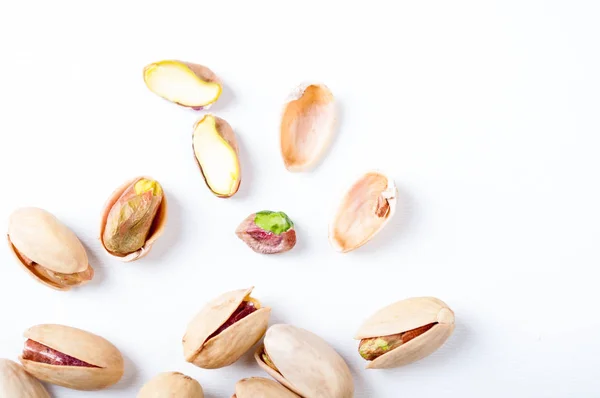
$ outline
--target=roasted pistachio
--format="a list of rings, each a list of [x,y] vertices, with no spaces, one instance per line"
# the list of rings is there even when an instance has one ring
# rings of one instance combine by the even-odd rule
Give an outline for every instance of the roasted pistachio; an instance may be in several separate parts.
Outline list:
[[[204,398],[203,390],[199,382],[192,378],[179,372],[165,372],[156,376],[145,384],[139,392],[136,398]]]
[[[236,361],[255,344],[259,341],[266,331],[271,310],[269,307],[262,307],[258,301],[250,296],[252,288],[232,291],[222,294],[205,305],[189,324],[182,341],[186,361],[204,369],[215,369],[230,365]]]
[[[83,330],[67,326],[54,324],[44,324],[35,326],[27,330],[24,335],[26,340],[22,354],[19,358],[25,370],[40,380],[61,386],[77,390],[100,390],[117,383],[124,374],[124,363],[122,355],[116,347],[104,338]]]
[[[441,347],[453,332],[454,328],[454,313],[445,303],[435,297],[418,297],[404,300],[394,303],[378,311],[363,323],[355,338],[360,341],[359,346],[359,354],[368,361],[367,368],[373,369],[399,367],[417,361],[429,355]]]
[[[146,255],[154,243],[162,233],[166,223],[167,213],[167,201],[161,185],[155,180],[149,177],[139,177],[127,182],[113,192],[106,204],[101,218],[100,239],[103,247],[107,253],[125,262],[136,260]]]
[[[15,210],[10,217],[7,237],[10,249],[19,263],[38,281],[45,285],[58,290],[68,290],[76,286],[82,285],[90,281],[94,275],[94,269],[89,265],[86,250],[76,235],[53,215],[43,209],[32,207],[26,207]]]
[[[243,379],[237,382],[235,386],[235,393],[231,398],[299,398],[299,396],[290,391],[278,383],[268,379],[259,377],[252,377]]]
[[[296,243],[296,236],[294,224],[288,216],[284,212],[260,211],[249,216],[240,224],[236,230],[236,235],[253,250],[258,253],[265,254],[273,254],[286,252],[294,247]]]
[[[8,359],[0,359],[0,397],[5,398],[50,398],[50,395],[40,382],[25,371],[22,366]]]
[[[257,362],[268,374],[290,390],[305,398],[352,398],[354,393],[354,385],[351,373],[347,365],[340,355],[322,338],[304,329],[284,324],[277,324],[272,326],[267,330],[263,344],[255,353],[255,358]]]

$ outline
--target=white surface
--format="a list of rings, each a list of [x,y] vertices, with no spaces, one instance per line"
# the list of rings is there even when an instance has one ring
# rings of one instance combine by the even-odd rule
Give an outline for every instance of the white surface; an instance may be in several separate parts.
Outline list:
[[[320,1],[293,2],[139,2],[5,2],[0,5],[0,104],[2,191],[0,213],[6,218],[17,206],[34,205],[50,210],[76,231],[88,248],[97,277],[89,286],[67,293],[55,292],[31,280],[2,247],[0,356],[16,359],[22,345],[22,331],[36,323],[57,322],[88,329],[113,341],[127,358],[125,378],[112,389],[88,394],[53,387],[55,397],[133,397],[144,382],[159,372],[176,369],[200,380],[209,398],[229,397],[238,378],[265,374],[254,364],[250,353],[232,367],[210,371],[197,368],[183,361],[181,339],[187,323],[207,300],[227,290],[256,285],[255,296],[274,308],[271,323],[288,322],[314,331],[345,356],[355,376],[356,397],[600,397],[600,355],[597,276],[600,232],[599,146],[600,60],[598,49],[600,3],[592,1],[466,1],[400,2],[371,1],[358,4]],[[142,67],[167,57],[208,64],[226,83],[225,95],[211,111],[229,121],[239,137],[244,178],[239,193],[231,200],[216,199],[206,188],[192,158],[191,127],[200,115],[160,100],[143,86]],[[436,295],[456,310],[457,331],[441,350],[419,363],[392,371],[365,371],[352,336],[365,317],[393,301],[417,295]],[[127,265],[106,257],[96,240],[101,206],[113,189],[128,178],[147,173],[162,182],[170,200],[168,229],[149,257]],[[297,83],[312,79],[323,81],[332,89],[341,106],[339,134],[323,163],[311,174],[286,173],[277,147],[280,104]],[[376,166],[395,176],[403,207],[385,231],[362,249],[345,256],[331,251],[327,239],[327,223],[343,189],[356,175]],[[262,209],[285,210],[297,224],[299,245],[286,255],[269,257],[253,254],[232,232],[249,213]]]

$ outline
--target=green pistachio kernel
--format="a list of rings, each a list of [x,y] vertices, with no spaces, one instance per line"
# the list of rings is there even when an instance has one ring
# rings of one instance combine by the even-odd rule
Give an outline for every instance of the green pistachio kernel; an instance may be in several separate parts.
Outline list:
[[[293,222],[290,219],[284,212],[262,211],[256,213],[254,221],[257,226],[264,230],[269,231],[277,235],[279,235],[287,231],[294,226]]]
[[[140,195],[146,192],[151,191],[154,196],[160,196],[162,193],[162,189],[160,185],[157,181],[145,179],[143,178],[136,182],[135,187],[134,185],[134,190],[137,195]]]

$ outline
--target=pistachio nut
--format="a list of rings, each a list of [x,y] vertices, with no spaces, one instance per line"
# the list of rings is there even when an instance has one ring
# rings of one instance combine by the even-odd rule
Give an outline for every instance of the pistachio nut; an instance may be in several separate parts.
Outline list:
[[[417,297],[403,300],[387,306],[377,312],[365,321],[356,334],[355,339],[360,340],[359,349],[360,356],[369,361],[366,368],[371,369],[378,369],[399,367],[419,360],[431,354],[442,346],[453,332],[455,325],[455,319],[453,311],[442,301],[433,297]]]
[[[288,251],[294,247],[296,243],[296,234],[292,220],[284,212],[260,211],[249,216],[239,225],[235,232],[237,236],[255,252],[263,254],[271,254],[282,253]]]
[[[138,177],[127,182],[115,190],[108,199],[101,218],[100,237],[101,244],[107,253],[125,262],[133,261],[143,257],[150,251],[152,246],[163,232],[167,218],[167,203],[165,194],[160,184],[155,180],[149,177]]]
[[[260,340],[267,328],[271,311],[270,307],[261,307],[260,302],[250,296],[252,288],[232,291],[222,294],[205,305],[189,324],[182,340],[185,360],[201,368],[214,369],[231,365]]]
[[[357,249],[365,244],[384,228],[395,213],[398,192],[393,180],[382,173],[377,171],[371,171],[361,176],[358,180],[354,182],[344,195],[332,220],[329,227],[329,240],[332,247],[336,250],[343,253]]]
[[[297,87],[291,94],[286,102],[282,116],[280,130],[280,144],[282,157],[287,170],[293,172],[309,171],[320,161],[329,147],[335,132],[336,120],[336,110],[334,97],[328,87],[319,83],[306,83]]]
[[[344,359],[322,338],[304,329],[286,324],[277,324],[270,327],[267,331],[264,339],[264,343],[255,353],[255,358],[258,364],[271,376],[290,390],[305,398],[352,398],[354,393],[354,385],[352,376]]]
[[[243,378],[235,384],[235,393],[231,398],[300,398],[299,396],[285,388],[281,384],[269,379],[258,377]]]
[[[165,372],[157,375],[145,384],[138,393],[137,398],[169,398],[173,397],[180,398],[204,398],[203,390],[199,382],[188,376],[178,372]]]
[[[82,285],[90,281],[94,275],[94,271],[88,262],[88,258],[85,248],[74,232],[46,210],[34,207],[24,207],[16,210],[10,215],[7,237],[10,249],[19,263],[39,282],[54,289],[66,291],[73,287]]]
[[[68,326],[53,324],[41,324],[28,329],[24,334],[26,340],[22,354],[19,358],[25,370],[38,379],[50,383],[77,390],[100,390],[117,383],[124,374],[124,360],[118,349],[108,341],[101,337],[86,331]]]
[[[22,366],[8,359],[0,359],[0,397],[5,398],[50,398],[51,396],[40,382],[25,371]]]

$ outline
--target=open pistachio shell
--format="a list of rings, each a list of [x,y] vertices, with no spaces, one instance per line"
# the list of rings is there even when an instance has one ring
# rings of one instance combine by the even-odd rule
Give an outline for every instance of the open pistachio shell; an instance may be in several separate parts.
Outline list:
[[[136,251],[126,254],[118,254],[109,250],[105,245],[104,236],[105,230],[107,226],[107,221],[112,209],[123,194],[127,190],[139,181],[143,179],[154,181],[151,177],[143,176],[129,180],[115,190],[109,197],[105,204],[101,217],[99,239],[104,250],[108,254],[124,262],[129,262],[134,261],[143,257],[149,253],[153,245],[162,234],[166,225],[167,219],[167,213],[168,207],[166,194],[162,190],[162,199],[159,207],[153,220],[148,234],[142,247]]]
[[[53,215],[45,210],[34,207],[24,207],[16,210],[10,215],[7,237],[10,249],[19,263],[39,282],[54,289],[66,291],[73,287],[82,285],[90,281],[94,275],[94,269],[89,265],[87,254],[83,245],[72,230],[71,230]]]
[[[207,369],[215,369],[231,365],[260,340],[267,328],[271,311],[270,307],[261,307],[257,300],[250,297],[253,287],[252,288],[227,292],[209,302],[189,323],[182,341],[185,359],[196,366]]]
[[[386,346],[385,352],[368,362],[366,368],[371,369],[378,369],[399,367],[419,360],[431,354],[442,346],[453,332],[455,325],[455,319],[453,311],[442,301],[433,297],[415,297],[396,302],[381,309],[365,321],[356,334],[355,339],[360,340],[377,338],[411,332],[411,336],[408,341],[394,348],[388,349]]]
[[[255,353],[255,358],[260,367],[280,383],[292,391],[303,397],[310,398],[316,397],[325,398],[352,398],[354,393],[354,386],[352,376],[347,365],[341,356],[322,338],[304,329],[285,324],[277,324],[270,327],[265,336],[264,343]],[[265,362],[265,353],[271,363]]]
[[[335,133],[336,121],[336,112],[334,96],[325,85],[317,83],[305,83],[296,88],[286,103],[283,111],[280,129],[280,142],[281,152],[286,169],[293,172],[309,171],[321,160],[329,146]]]
[[[116,347],[104,338],[83,330],[67,326],[54,324],[44,324],[35,326],[27,330],[24,335],[27,339],[23,353],[19,359],[26,371],[38,379],[47,382],[68,388],[87,391],[104,389],[118,382],[124,374],[124,361],[122,355]]]
[[[329,241],[334,249],[343,253],[357,249],[368,242],[380,231],[384,228],[395,213],[398,192],[393,180],[382,173],[377,171],[370,171],[359,178],[345,193],[329,227]]]
[[[0,359],[0,397],[5,398],[50,398],[51,396],[40,382],[25,371],[22,366],[8,359]]]
[[[139,392],[136,398],[204,398],[204,392],[199,382],[188,376],[178,372],[165,372],[156,376],[145,384]]]
[[[235,393],[231,398],[299,398],[299,396],[290,391],[278,383],[269,379],[258,377],[250,377],[238,381],[235,386]]]

